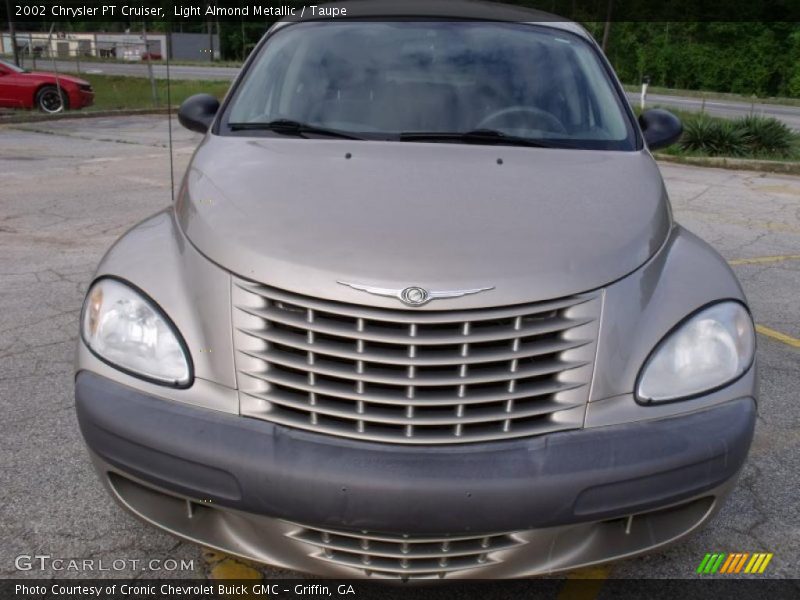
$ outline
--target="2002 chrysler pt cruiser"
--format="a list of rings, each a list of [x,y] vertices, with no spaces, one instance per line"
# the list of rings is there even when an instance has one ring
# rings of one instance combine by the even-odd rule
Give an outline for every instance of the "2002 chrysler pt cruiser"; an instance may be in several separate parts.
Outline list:
[[[182,124],[205,135],[191,162],[174,205],[130,229],[103,258],[83,306],[75,385],[79,423],[98,473],[114,498],[136,516],[187,540],[282,567],[334,577],[518,577],[553,572],[652,551],[708,523],[732,488],[753,437],[757,398],[754,327],[739,283],[718,253],[674,222],[661,176],[649,150],[674,142],[681,122],[665,111],[647,110],[636,120],[606,59],[581,26],[495,5],[403,2],[407,14],[377,6],[371,18],[277,23],[255,49],[222,105],[206,94],[189,98],[179,110]]]

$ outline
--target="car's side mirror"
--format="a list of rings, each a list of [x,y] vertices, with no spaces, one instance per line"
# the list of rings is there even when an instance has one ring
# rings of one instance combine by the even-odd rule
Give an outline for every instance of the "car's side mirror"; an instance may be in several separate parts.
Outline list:
[[[661,109],[654,108],[646,110],[640,115],[639,120],[640,125],[644,134],[644,138],[650,151],[670,146],[679,139],[683,131],[683,126],[679,118],[671,112]]]
[[[189,130],[201,133],[206,133],[211,125],[220,105],[218,100],[214,97],[208,94],[196,94],[186,99],[181,105],[178,112],[178,119],[181,124]]]

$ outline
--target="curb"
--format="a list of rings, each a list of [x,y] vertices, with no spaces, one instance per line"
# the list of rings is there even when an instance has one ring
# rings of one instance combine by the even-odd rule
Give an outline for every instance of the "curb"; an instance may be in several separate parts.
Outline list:
[[[13,115],[9,117],[0,116],[0,125],[8,124],[31,123],[37,123],[53,121],[76,119],[106,118],[111,117],[143,115],[158,114],[166,115],[168,111],[167,107],[161,108],[130,109],[112,110],[107,110],[88,112],[81,112],[67,113],[52,115],[41,115],[37,113],[18,115]],[[170,110],[174,114],[178,109],[178,107],[174,107]]]
[[[745,170],[761,172],[794,175],[800,175],[800,162],[759,160],[716,157],[684,157],[657,153],[653,156],[657,161],[677,164],[681,164],[693,166],[719,168],[733,170]]]

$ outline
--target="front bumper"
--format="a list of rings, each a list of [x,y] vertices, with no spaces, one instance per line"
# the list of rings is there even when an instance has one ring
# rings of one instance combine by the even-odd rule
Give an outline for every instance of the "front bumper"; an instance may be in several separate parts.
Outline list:
[[[104,480],[121,503],[144,519],[195,541],[258,560],[333,576],[352,576],[364,572],[326,561],[309,562],[310,549],[293,538],[298,526],[326,530],[437,539],[508,531],[524,544],[504,551],[503,568],[485,564],[477,577],[521,576],[563,569],[633,554],[667,543],[708,520],[743,464],[752,438],[756,413],[753,399],[742,398],[682,416],[500,442],[443,447],[410,447],[355,441],[293,430],[271,423],[160,400],[84,370],[76,378],[76,405],[81,429]],[[633,535],[630,516],[650,522]],[[205,527],[192,513],[202,508]]]
[[[89,107],[94,104],[95,92],[81,89],[77,89],[69,95],[69,106],[73,109],[79,109]]]

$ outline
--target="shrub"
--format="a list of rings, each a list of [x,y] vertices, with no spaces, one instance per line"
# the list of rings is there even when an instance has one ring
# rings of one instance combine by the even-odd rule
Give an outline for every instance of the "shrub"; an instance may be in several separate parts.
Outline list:
[[[734,123],[740,129],[744,131],[749,140],[751,150],[754,154],[771,155],[785,157],[791,154],[794,142],[794,133],[783,123],[774,118],[756,115],[750,115],[737,119]]]
[[[681,148],[688,151],[698,152],[712,156],[729,156],[734,157],[747,155],[750,150],[751,140],[747,131],[738,126],[736,122],[712,118],[702,115],[696,118],[687,120],[684,124],[684,131],[680,143]]]
[[[710,156],[747,157],[776,157],[787,158],[794,155],[797,137],[785,124],[771,117],[751,115],[731,121],[702,114],[698,116],[693,115],[684,117],[684,132],[680,142],[680,148],[685,151],[694,152]]]

